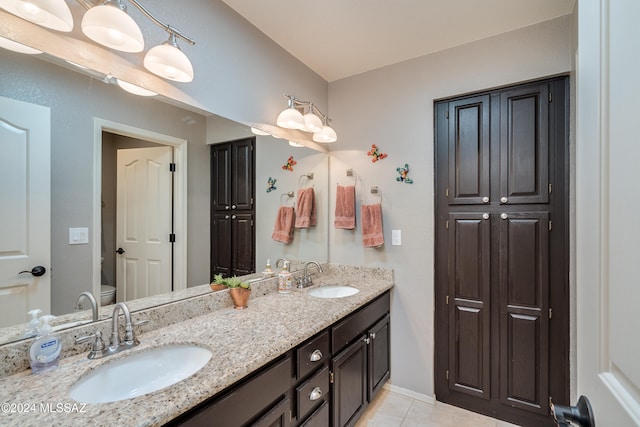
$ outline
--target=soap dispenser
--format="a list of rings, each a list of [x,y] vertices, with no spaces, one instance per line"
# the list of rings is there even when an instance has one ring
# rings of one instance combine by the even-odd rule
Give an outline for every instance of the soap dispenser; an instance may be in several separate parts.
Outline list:
[[[46,315],[41,317],[42,323],[39,334],[30,347],[30,363],[33,374],[40,374],[55,369],[58,365],[62,347],[59,339],[53,335],[53,328],[48,323],[56,317],[52,315]]]
[[[282,294],[286,294],[291,293],[293,287],[292,282],[292,275],[289,271],[289,262],[285,260],[283,263],[283,269],[279,272],[278,277],[278,292]]]
[[[21,338],[28,338],[33,337],[38,335],[41,321],[37,316],[43,311],[39,309],[32,309],[27,314],[31,316],[31,320],[28,323],[26,328]]]

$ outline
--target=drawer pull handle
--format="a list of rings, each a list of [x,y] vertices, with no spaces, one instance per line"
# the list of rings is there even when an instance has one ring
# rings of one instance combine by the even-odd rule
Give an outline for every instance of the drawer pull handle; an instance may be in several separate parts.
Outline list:
[[[315,350],[310,356],[309,360],[312,362],[316,362],[322,359],[323,355],[321,351],[319,350]]]
[[[321,389],[319,388],[321,387],[315,387],[311,392],[309,396],[309,398],[311,401],[315,401],[321,398],[323,394]]]

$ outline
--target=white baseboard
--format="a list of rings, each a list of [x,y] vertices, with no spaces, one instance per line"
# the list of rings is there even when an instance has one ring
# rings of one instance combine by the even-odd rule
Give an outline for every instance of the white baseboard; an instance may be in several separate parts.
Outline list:
[[[424,394],[418,393],[411,390],[396,386],[392,385],[388,382],[382,387],[387,390],[419,401],[430,404],[435,404],[435,396],[431,396]]]

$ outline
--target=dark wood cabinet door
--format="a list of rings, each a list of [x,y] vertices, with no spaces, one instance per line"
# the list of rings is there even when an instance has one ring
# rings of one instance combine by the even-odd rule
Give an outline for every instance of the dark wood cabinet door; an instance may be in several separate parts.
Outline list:
[[[221,211],[230,210],[232,204],[231,181],[231,147],[227,144],[217,144],[211,146],[211,210],[216,211]]]
[[[502,402],[511,406],[542,414],[548,414],[549,378],[549,217],[548,212],[513,212],[501,214],[499,238],[500,245],[500,357],[502,361],[500,368],[500,397]]]
[[[490,99],[489,95],[484,95],[450,102],[448,112],[449,121],[448,162],[449,171],[448,176],[448,198],[449,204],[485,204],[489,202],[490,192],[490,136],[489,127]]]
[[[456,391],[486,399],[490,397],[490,240],[490,215],[486,213],[449,213],[449,254],[448,258],[449,278],[448,292],[449,332],[449,370],[448,377],[449,387]]]
[[[285,398],[262,417],[259,420],[252,424],[253,427],[289,427],[291,424],[291,405],[289,399]]]
[[[549,83],[542,83],[503,91],[500,96],[500,168],[499,195],[501,204],[547,204],[549,199]]]
[[[217,274],[221,274],[225,277],[230,276],[233,270],[231,246],[232,224],[231,213],[222,212],[218,213],[213,212],[211,223],[211,239],[210,243],[211,247],[212,265],[211,275]]]
[[[369,330],[368,335],[369,339],[368,350],[368,401],[371,402],[384,385],[390,376],[390,317],[388,314]]]
[[[325,401],[311,416],[300,425],[300,427],[326,427],[330,425],[330,417],[329,404]]]
[[[230,251],[232,255],[231,258],[233,273],[235,275],[244,275],[254,273],[255,253],[254,213],[231,213],[231,234],[233,238]]]
[[[231,163],[231,194],[232,210],[252,210],[254,198],[254,158],[253,154],[255,139],[253,138],[246,139],[234,142],[231,146],[232,150]]]
[[[331,365],[334,376],[334,381],[331,393],[333,427],[342,427],[354,425],[366,408],[367,404],[367,345],[363,336],[332,359]]]

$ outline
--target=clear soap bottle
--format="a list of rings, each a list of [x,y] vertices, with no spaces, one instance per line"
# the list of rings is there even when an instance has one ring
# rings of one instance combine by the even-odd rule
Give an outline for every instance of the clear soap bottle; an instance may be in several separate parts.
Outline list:
[[[292,275],[289,271],[289,265],[288,261],[284,261],[282,270],[278,273],[278,292],[282,294],[286,294],[291,293],[293,286],[292,279]]]
[[[53,328],[49,325],[49,321],[54,320],[56,316],[46,315],[41,317],[43,324],[40,329],[40,333],[30,347],[30,363],[33,374],[40,374],[55,369],[58,365],[62,348],[61,343],[58,338],[53,335]]]

